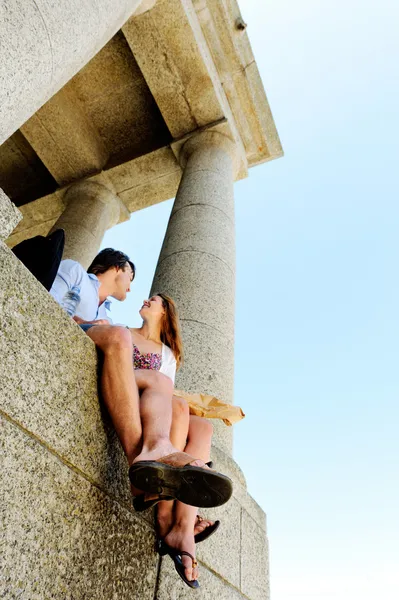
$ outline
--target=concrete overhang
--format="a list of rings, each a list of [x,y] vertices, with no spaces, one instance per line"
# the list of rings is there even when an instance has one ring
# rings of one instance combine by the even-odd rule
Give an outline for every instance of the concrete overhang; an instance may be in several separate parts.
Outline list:
[[[24,217],[7,243],[11,246],[34,235],[47,233],[64,209],[63,195],[69,184],[82,178],[95,177],[119,195],[129,213],[173,197],[179,184],[182,170],[176,157],[179,142],[205,128],[221,131],[235,142],[239,164],[237,179],[245,178],[249,167],[282,156],[282,149],[238,5],[235,0],[159,0],[150,11],[132,17],[114,37],[86,66],[0,147],[0,185],[19,207]]]

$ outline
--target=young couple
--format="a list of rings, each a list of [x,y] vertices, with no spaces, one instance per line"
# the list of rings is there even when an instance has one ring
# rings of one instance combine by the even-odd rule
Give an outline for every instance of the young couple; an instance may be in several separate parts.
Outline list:
[[[197,513],[197,507],[214,507],[227,502],[232,493],[232,485],[229,478],[211,469],[209,459],[212,431],[209,421],[189,414],[188,404],[182,399],[173,396],[175,374],[182,360],[182,343],[176,307],[172,299],[161,292],[144,301],[139,312],[144,322],[139,329],[113,325],[107,313],[110,307],[108,296],[124,301],[135,276],[135,266],[124,253],[108,248],[98,254],[86,272],[80,264],[71,260],[62,261],[50,293],[62,305],[65,295],[76,286],[80,288],[80,299],[73,318],[94,342],[104,355],[101,383],[102,394],[127,459],[135,509],[141,511],[157,503],[158,552],[170,555],[180,576],[192,588],[198,587],[198,567],[195,558],[195,544],[205,539],[215,531],[220,523],[202,519]]]

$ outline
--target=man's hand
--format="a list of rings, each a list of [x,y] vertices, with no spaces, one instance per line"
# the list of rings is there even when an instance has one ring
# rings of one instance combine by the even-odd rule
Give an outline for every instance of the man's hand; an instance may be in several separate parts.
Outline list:
[[[73,319],[76,323],[80,325],[82,324],[101,325],[110,325],[109,321],[105,319],[102,319],[90,321],[86,321],[77,316],[74,316]]]

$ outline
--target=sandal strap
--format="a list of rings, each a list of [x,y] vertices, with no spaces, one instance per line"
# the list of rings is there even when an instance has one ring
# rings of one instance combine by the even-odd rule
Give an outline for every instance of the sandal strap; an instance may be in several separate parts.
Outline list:
[[[187,556],[191,558],[192,562],[192,568],[196,568],[198,566],[198,562],[196,560],[189,552],[182,550],[183,551],[178,551],[178,554],[180,554],[180,556]]]

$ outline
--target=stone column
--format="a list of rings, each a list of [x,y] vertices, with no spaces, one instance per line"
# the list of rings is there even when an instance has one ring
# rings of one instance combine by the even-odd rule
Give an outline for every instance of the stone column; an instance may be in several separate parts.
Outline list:
[[[119,198],[104,185],[91,181],[83,181],[72,185],[67,191],[64,197],[66,207],[63,213],[54,225],[51,231],[62,228],[65,232],[65,247],[63,257],[73,259],[77,261],[87,268],[98,251],[105,231],[119,222],[121,213],[127,210]]]
[[[226,136],[215,132],[204,132],[187,140],[180,153],[180,158],[184,171],[174,204],[153,282],[152,293],[165,291],[176,301],[181,318],[185,357],[184,365],[177,377],[176,387],[189,392],[202,392],[211,394],[229,403],[233,403],[234,355],[235,248],[234,202],[233,191],[235,146]],[[230,454],[232,443],[231,428],[215,420],[214,444]]]
[[[11,135],[69,80],[100,50],[135,12],[151,8],[153,2],[145,0],[145,5],[140,7],[142,0],[61,0],[52,3],[47,0],[0,0],[0,21],[2,25],[0,35],[0,145]]]

